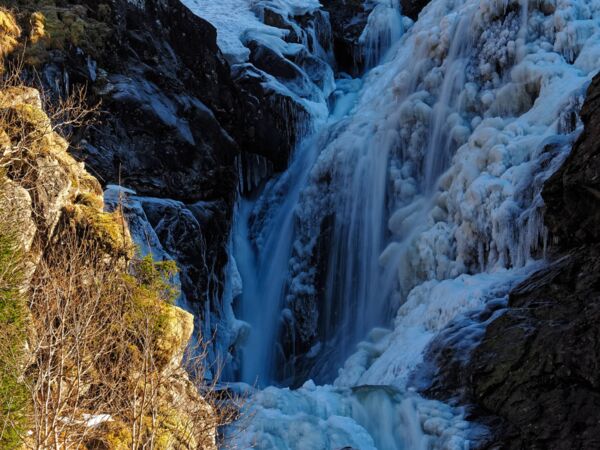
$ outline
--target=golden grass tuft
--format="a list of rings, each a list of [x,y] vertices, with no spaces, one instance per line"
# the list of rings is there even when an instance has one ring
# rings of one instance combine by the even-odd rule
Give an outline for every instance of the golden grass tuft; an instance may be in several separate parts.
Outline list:
[[[2,59],[15,50],[19,42],[18,40],[21,34],[21,29],[17,23],[16,19],[10,11],[4,8],[0,7],[0,60]]]

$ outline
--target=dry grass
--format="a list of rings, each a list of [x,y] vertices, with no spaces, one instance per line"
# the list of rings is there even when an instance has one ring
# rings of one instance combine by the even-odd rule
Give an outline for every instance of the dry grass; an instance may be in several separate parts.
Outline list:
[[[67,233],[63,235],[39,264],[31,287],[30,308],[33,318],[34,344],[31,349],[25,381],[33,404],[30,420],[32,431],[28,446],[33,449],[78,449],[84,447],[100,449],[122,449],[213,448],[216,428],[237,418],[237,409],[218,395],[216,380],[207,384],[204,377],[206,351],[187,352],[187,357],[180,353],[192,329],[185,330],[185,321],[157,292],[164,292],[165,273],[161,267],[143,260],[132,261],[132,274],[125,274],[118,270],[93,240]],[[89,417],[109,416],[111,420],[97,426],[89,426]],[[165,339],[179,345],[164,347]]]
[[[24,209],[9,216],[0,215],[0,229],[8,229],[17,249],[22,224],[10,218],[31,217],[36,233],[30,253],[35,253],[35,259],[23,254],[23,262],[35,262],[35,271],[26,270],[26,292],[13,288],[24,283],[15,275],[23,273],[21,263],[14,267],[0,261],[0,276],[10,282],[11,290],[19,304],[26,307],[11,346],[5,345],[8,325],[0,320],[0,347],[10,349],[0,353],[0,379],[5,372],[26,396],[16,414],[0,416],[0,445],[5,436],[19,436],[21,448],[40,449],[97,449],[206,449],[215,447],[216,428],[238,418],[237,401],[218,391],[216,377],[209,383],[205,382],[206,346],[184,354],[183,350],[192,333],[192,317],[171,305],[175,296],[171,283],[175,268],[173,263],[156,263],[150,259],[132,257],[132,245],[122,216],[102,212],[101,186],[67,153],[69,145],[64,137],[88,121],[94,110],[85,106],[85,90],[75,91],[67,98],[47,107],[48,99],[21,84],[17,69],[6,72],[0,79],[0,177],[25,192],[30,201],[6,200]],[[58,197],[63,208],[55,212],[50,206]]]
[[[13,14],[8,9],[0,7],[0,61],[16,49],[19,43],[18,39],[21,35],[21,30]]]

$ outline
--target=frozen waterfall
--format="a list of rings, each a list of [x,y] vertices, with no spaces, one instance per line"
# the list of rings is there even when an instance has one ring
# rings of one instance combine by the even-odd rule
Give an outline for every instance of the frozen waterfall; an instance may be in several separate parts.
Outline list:
[[[267,449],[383,449],[469,448],[469,440],[486,430],[464,420],[464,410],[421,398],[411,386],[411,375],[422,361],[427,344],[451,323],[461,323],[467,313],[483,309],[487,302],[504,302],[510,289],[543,262],[546,237],[542,219],[541,186],[563,160],[580,129],[568,119],[578,112],[588,83],[600,65],[600,2],[593,0],[432,0],[415,23],[402,16],[397,0],[378,0],[360,40],[372,57],[369,70],[361,80],[341,77],[306,99],[313,117],[287,171],[268,181],[254,197],[239,200],[232,255],[242,279],[237,318],[247,322],[245,341],[240,343],[242,381],[261,388],[242,387],[253,393],[250,418],[236,438],[240,446]],[[246,61],[243,38],[248,33],[263,33],[265,41],[284,54],[291,51],[279,29],[263,26],[251,6],[269,1],[229,0],[244,10],[238,22],[215,22],[224,51],[232,61]],[[280,10],[309,12],[319,9],[318,2],[306,0],[271,0]],[[197,13],[209,19],[217,14],[204,0],[185,0],[198,6]],[[304,385],[297,389],[274,387],[292,382]]]

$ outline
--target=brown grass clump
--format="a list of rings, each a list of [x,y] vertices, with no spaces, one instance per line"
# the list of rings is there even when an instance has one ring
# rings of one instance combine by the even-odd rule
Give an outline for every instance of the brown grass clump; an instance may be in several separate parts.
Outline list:
[[[130,273],[125,274],[117,270],[106,258],[104,251],[91,240],[66,232],[39,264],[32,285],[30,303],[34,324],[35,344],[32,349],[26,377],[28,390],[33,401],[31,448],[44,449],[92,448],[97,449],[175,449],[214,448],[214,431],[219,424],[219,415],[199,394],[199,389],[206,386],[202,378],[200,386],[190,382],[184,369],[183,349],[192,332],[193,320],[189,315],[169,304],[173,292],[166,287],[173,267],[155,263],[148,258],[132,261]]]
[[[5,8],[0,7],[0,61],[16,49],[19,43],[18,40],[21,34],[21,30],[13,14]]]

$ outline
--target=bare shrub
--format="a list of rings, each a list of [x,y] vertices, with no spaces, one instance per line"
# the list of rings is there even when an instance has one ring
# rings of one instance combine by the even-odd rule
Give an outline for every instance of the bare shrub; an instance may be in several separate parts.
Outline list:
[[[14,346],[3,345],[11,327],[0,318],[0,347],[9,349],[0,351],[0,382],[4,372],[24,395],[19,396],[16,387],[6,401],[9,409],[20,400],[18,413],[0,415],[0,445],[4,436],[19,436],[21,448],[40,449],[188,449],[215,448],[215,428],[237,418],[236,403],[217,390],[217,376],[209,384],[205,380],[206,351],[201,349],[184,357],[182,351],[191,332],[191,319],[172,305],[176,293],[170,283],[176,269],[173,262],[155,263],[150,257],[128,259],[130,252],[114,252],[106,244],[106,236],[118,234],[123,243],[130,242],[122,218],[103,213],[97,205],[69,203],[61,213],[58,225],[50,231],[44,228],[44,212],[38,209],[42,200],[38,191],[43,182],[45,165],[56,167],[75,184],[87,174],[64,167],[76,162],[66,154],[68,144],[56,131],[67,134],[87,121],[95,109],[85,106],[85,90],[77,90],[44,113],[45,95],[39,97],[22,85],[16,71],[6,71],[0,79],[0,178],[10,179],[30,193],[33,218],[38,230],[34,250],[39,256],[26,291],[19,290],[21,265],[0,264],[0,294],[10,291],[27,312],[19,322]],[[1,216],[0,222],[18,236],[18,225]],[[66,209],[80,207],[81,214],[68,213]],[[86,201],[80,193],[72,202]]]
[[[31,289],[30,307],[33,315],[35,343],[32,349],[26,380],[33,403],[31,448],[69,449],[93,442],[96,448],[156,449],[161,448],[211,448],[214,444],[216,428],[237,418],[237,410],[229,397],[226,402],[218,392],[216,378],[207,385],[204,375],[207,351],[195,351],[183,359],[176,347],[186,343],[163,341],[182,338],[181,333],[171,331],[178,326],[165,287],[166,279],[172,274],[162,266],[143,259],[130,262],[132,275],[115,269],[115,262],[108,259],[93,239],[65,234],[39,265]]]

